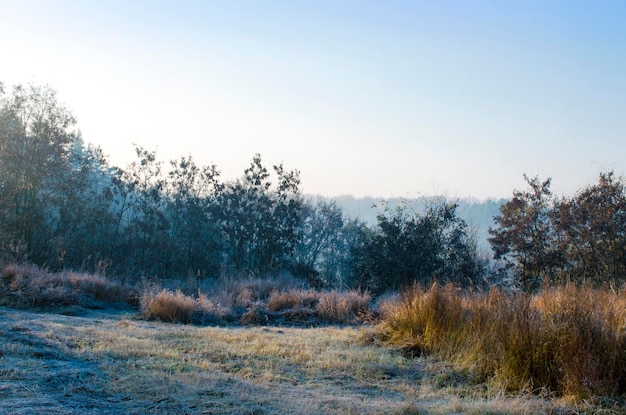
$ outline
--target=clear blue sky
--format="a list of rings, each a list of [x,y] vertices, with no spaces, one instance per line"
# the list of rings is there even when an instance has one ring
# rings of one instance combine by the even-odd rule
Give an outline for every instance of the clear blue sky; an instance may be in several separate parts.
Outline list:
[[[444,193],[450,196],[506,197],[523,185],[522,174],[552,177],[554,191],[568,194],[596,179],[599,172],[610,169],[626,174],[626,2],[622,1],[225,1],[52,1],[0,0],[0,80],[8,86],[18,83],[50,84],[76,116],[85,141],[100,145],[115,165],[123,166],[133,159],[132,142],[155,149],[164,161],[191,154],[200,164],[216,163],[226,179],[239,176],[257,151],[268,165],[283,162],[287,168],[301,170],[304,193],[408,197]]]

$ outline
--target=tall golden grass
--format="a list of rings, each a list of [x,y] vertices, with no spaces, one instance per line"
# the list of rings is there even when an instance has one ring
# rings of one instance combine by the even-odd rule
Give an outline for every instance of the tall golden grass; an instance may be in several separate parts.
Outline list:
[[[191,323],[197,308],[197,301],[190,297],[185,295],[180,291],[173,292],[166,289],[160,291],[150,292],[145,292],[142,297],[141,304],[142,313],[146,319],[157,319],[163,321],[175,323]]]
[[[510,391],[526,390],[582,399],[598,396],[626,396],[626,299],[622,290],[569,286],[547,289],[535,295],[512,293],[494,289],[487,293],[465,293],[450,285],[443,287],[435,284],[428,291],[416,285],[405,292],[401,300],[383,306],[383,321],[380,326],[380,335],[390,343],[400,345],[413,352],[433,355],[449,361],[459,369],[469,371],[481,379]]]

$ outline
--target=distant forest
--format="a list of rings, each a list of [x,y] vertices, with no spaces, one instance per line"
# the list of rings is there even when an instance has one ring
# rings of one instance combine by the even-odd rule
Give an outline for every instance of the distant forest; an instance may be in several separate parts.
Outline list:
[[[571,198],[557,198],[550,191],[550,181],[526,177],[528,190],[514,191],[511,199],[495,201],[449,200],[443,197],[408,200],[342,197],[332,199],[302,195],[300,173],[281,165],[267,166],[257,153],[238,179],[223,181],[217,165],[198,165],[191,155],[162,163],[153,150],[135,147],[136,160],[123,168],[110,165],[101,149],[84,143],[71,112],[56,100],[56,92],[45,86],[15,86],[8,92],[0,83],[0,252],[2,262],[29,262],[53,270],[72,269],[134,279],[141,277],[210,279],[220,276],[268,276],[288,273],[318,288],[362,288],[376,294],[414,283],[451,282],[460,286],[480,287],[498,284],[532,291],[542,284],[574,280],[611,281],[622,279],[626,266],[626,196],[623,179],[610,172],[600,174],[598,183],[583,189]]]

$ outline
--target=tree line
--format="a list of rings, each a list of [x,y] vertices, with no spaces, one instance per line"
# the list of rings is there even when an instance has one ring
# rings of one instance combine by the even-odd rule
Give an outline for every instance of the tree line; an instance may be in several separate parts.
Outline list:
[[[398,287],[402,282],[446,274],[452,245],[468,235],[462,221],[455,214],[455,206],[446,204],[432,209],[424,216],[408,215],[406,209],[380,214],[378,226],[369,226],[358,220],[349,218],[331,201],[308,202],[301,194],[299,172],[280,165],[267,167],[259,154],[254,155],[249,166],[238,179],[222,182],[217,165],[199,166],[191,156],[175,159],[165,166],[153,151],[137,146],[135,160],[124,168],[111,166],[100,149],[84,143],[71,112],[57,100],[56,92],[47,86],[16,85],[9,94],[3,90],[0,97],[0,248],[5,261],[15,260],[28,261],[55,270],[68,268],[130,276],[150,275],[165,278],[177,278],[192,275],[201,278],[213,278],[221,274],[255,276],[290,272],[317,287],[359,287],[378,291]],[[396,264],[409,260],[413,249],[424,253],[424,257],[405,264],[423,264],[410,271],[395,275]],[[472,257],[471,246],[458,246],[468,250],[465,257]]]
[[[590,187],[570,199],[552,197],[548,182],[528,178],[531,191],[515,192],[495,219],[497,226],[490,230],[495,262],[480,254],[473,231],[457,214],[457,205],[441,198],[420,210],[405,204],[380,210],[376,225],[349,218],[333,201],[321,200],[314,202],[302,196],[300,173],[280,165],[266,166],[258,153],[238,179],[223,181],[216,165],[198,165],[191,155],[163,163],[152,150],[136,146],[134,162],[123,168],[110,165],[100,148],[85,144],[70,110],[57,101],[56,91],[46,86],[18,85],[7,92],[0,83],[0,252],[2,261],[27,261],[52,270],[72,269],[131,277],[152,276],[163,278],[235,276],[269,276],[287,272],[319,288],[362,288],[377,294],[416,282],[449,281],[461,286],[484,286],[508,277],[524,289],[533,289],[543,281],[556,282],[569,278],[620,278],[626,266],[626,231],[624,183],[611,173],[601,175],[599,184]]]

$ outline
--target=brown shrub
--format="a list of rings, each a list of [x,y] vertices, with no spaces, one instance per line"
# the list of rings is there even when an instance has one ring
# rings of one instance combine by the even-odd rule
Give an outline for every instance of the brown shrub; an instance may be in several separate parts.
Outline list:
[[[95,300],[110,303],[124,302],[133,305],[138,305],[138,294],[134,289],[109,280],[103,276],[80,273],[70,273],[63,273],[62,275],[74,291],[89,296]]]
[[[302,282],[286,275],[281,275],[277,277],[267,278],[243,278],[239,279],[232,277],[223,276],[213,283],[207,288],[203,288],[203,291],[211,293],[211,297],[215,298],[219,297],[219,302],[223,305],[230,307],[243,307],[247,308],[255,306],[260,302],[265,302],[276,292],[285,292],[297,289],[302,286]]]
[[[195,323],[203,325],[209,323],[221,323],[227,320],[234,318],[232,309],[226,306],[200,292],[197,298],[185,295],[181,290],[172,291],[167,289],[159,289],[154,287],[145,290],[141,300],[141,311],[145,319],[177,323]]]
[[[252,308],[244,313],[239,321],[244,325],[261,325],[266,321],[264,317],[258,308]]]
[[[219,318],[224,318],[228,317],[233,313],[230,307],[224,305],[215,299],[213,298],[209,298],[203,293],[199,292],[196,304],[198,311],[204,315],[210,315]]]
[[[443,288],[435,283],[429,291],[424,290],[421,286],[416,285],[402,293],[401,299],[382,304],[383,322],[383,331],[389,341],[400,344],[409,349],[432,354],[436,353],[447,357],[447,348],[454,350],[459,342],[463,342],[464,331],[467,327],[465,319],[464,304],[465,300],[451,284]]]
[[[557,289],[546,290],[534,298],[533,304],[540,312],[554,344],[554,359],[560,362],[560,383],[564,392],[577,396],[586,397],[599,394],[604,395],[626,394],[626,337],[624,321],[625,300],[621,293],[604,289],[595,289],[589,286],[582,287],[568,286]]]
[[[282,292],[274,291],[270,296],[267,302],[267,306],[268,310],[273,311],[278,311],[282,310],[291,309],[299,306],[300,300],[298,293],[293,291],[286,292]]]

